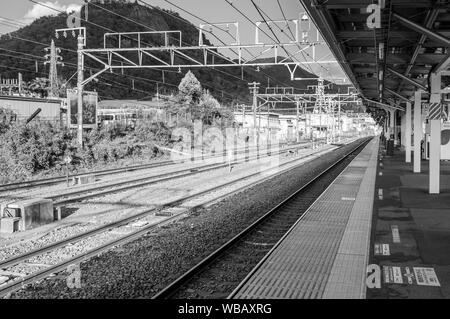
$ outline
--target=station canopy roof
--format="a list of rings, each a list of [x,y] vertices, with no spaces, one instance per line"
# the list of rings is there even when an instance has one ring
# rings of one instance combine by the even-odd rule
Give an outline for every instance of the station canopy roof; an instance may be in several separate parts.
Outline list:
[[[370,0],[302,0],[304,7],[321,32],[325,40],[349,78],[364,98],[384,102],[402,102],[413,97],[414,91],[420,88],[427,90],[429,86],[429,76],[431,71],[446,70],[450,62],[450,5],[449,0],[442,1],[422,0],[384,0],[384,7],[381,11],[380,28],[369,28],[367,20],[372,11],[367,11],[368,6],[379,2]]]

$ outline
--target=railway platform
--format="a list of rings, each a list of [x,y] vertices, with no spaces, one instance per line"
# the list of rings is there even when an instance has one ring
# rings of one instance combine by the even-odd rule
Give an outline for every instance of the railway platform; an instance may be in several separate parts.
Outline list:
[[[367,298],[431,298],[435,299],[450,298],[450,161],[440,161],[440,194],[429,194],[429,163],[425,160],[421,160],[421,173],[413,173],[413,163],[405,163],[405,152],[396,151],[393,156],[387,156],[384,149],[380,147],[380,155],[374,203],[374,223],[371,242],[371,253],[369,263],[380,267],[380,283],[379,288],[367,288]]]
[[[413,173],[412,163],[405,163],[405,153],[397,149],[393,156],[387,156],[384,146],[374,139],[364,149],[316,201],[266,257],[247,277],[230,297],[240,299],[256,298],[265,299],[332,298],[341,299],[358,298],[377,299],[402,298],[407,299],[438,298],[450,298],[450,161],[441,161],[441,194],[428,194],[428,161],[421,161],[421,173]]]
[[[240,299],[254,298],[261,299],[337,298],[366,298],[366,269],[369,259],[371,229],[379,144],[379,140],[375,137],[368,144],[310,207],[289,231],[243,281],[230,297]]]

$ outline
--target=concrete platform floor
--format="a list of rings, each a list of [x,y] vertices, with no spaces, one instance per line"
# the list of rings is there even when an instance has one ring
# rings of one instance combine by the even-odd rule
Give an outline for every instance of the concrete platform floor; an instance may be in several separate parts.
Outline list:
[[[441,161],[441,193],[434,195],[428,194],[428,161],[422,160],[421,173],[412,173],[412,163],[405,163],[405,153],[396,149],[394,156],[386,156],[384,148],[380,143],[380,158],[377,175],[374,204],[374,210],[369,264],[375,264],[380,266],[381,288],[367,288],[367,298],[450,298],[450,161]]]

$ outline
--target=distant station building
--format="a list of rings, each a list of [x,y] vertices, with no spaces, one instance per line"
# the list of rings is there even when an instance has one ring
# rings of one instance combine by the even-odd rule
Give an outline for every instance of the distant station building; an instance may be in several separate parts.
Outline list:
[[[11,110],[16,114],[16,120],[20,122],[25,121],[31,117],[36,111],[41,110],[36,117],[43,121],[46,121],[54,123],[65,123],[64,118],[66,113],[63,107],[63,103],[61,99],[46,99],[30,97],[14,96],[0,96],[0,107]]]
[[[103,100],[98,103],[98,123],[106,125],[119,122],[129,124],[130,121],[143,120],[153,122],[162,122],[174,125],[180,121],[189,119],[186,114],[182,116],[177,114],[171,114],[164,109],[165,100],[170,99],[172,97],[159,95],[160,96],[148,101],[130,100]]]
[[[35,118],[45,121],[51,122],[56,124],[65,125],[66,121],[67,107],[64,99],[56,98],[42,98],[36,94],[32,93],[26,89],[23,83],[22,76],[19,72],[17,79],[12,79],[0,78],[0,108],[9,109],[15,113],[15,120],[20,122],[29,120],[28,119],[33,115],[37,114]]]
[[[280,115],[276,113],[268,112],[263,112],[256,114],[256,126],[260,128],[260,130],[265,130],[269,129],[271,132],[276,134],[281,129],[280,124]],[[240,111],[234,112],[234,117],[235,121],[239,127],[245,130],[253,128],[254,122],[254,118],[253,113],[249,112],[244,114]]]

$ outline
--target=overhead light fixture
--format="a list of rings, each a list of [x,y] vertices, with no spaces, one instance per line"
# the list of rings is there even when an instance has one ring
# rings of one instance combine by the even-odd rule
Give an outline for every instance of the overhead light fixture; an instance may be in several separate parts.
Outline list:
[[[384,43],[380,43],[379,46],[379,59],[382,60],[384,59]]]

